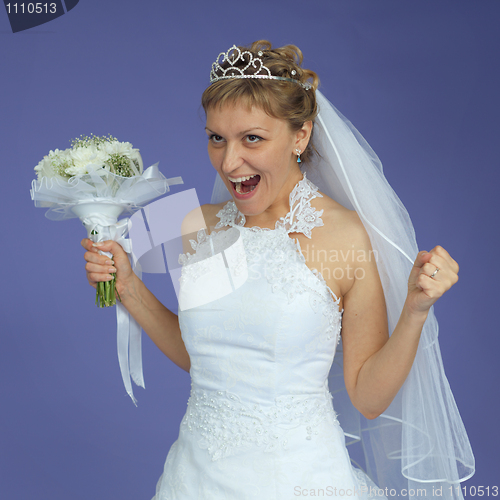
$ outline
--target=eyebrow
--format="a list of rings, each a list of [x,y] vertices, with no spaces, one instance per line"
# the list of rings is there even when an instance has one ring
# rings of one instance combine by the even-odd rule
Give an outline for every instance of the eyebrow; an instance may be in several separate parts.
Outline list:
[[[268,132],[268,130],[264,128],[260,127],[253,127],[251,128],[246,130],[239,133],[238,135],[244,135],[248,133],[249,132],[256,130],[262,130]],[[216,134],[218,134],[214,131],[213,131],[207,127],[205,127],[205,130],[211,133]]]

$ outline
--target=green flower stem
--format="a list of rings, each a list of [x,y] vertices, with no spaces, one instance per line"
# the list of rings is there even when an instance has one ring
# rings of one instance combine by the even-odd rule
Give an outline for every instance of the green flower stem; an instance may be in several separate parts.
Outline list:
[[[118,300],[122,301],[121,300],[117,291],[116,290],[116,278],[113,274],[113,280],[105,282],[98,282],[96,290],[96,297],[95,302],[98,307],[108,307],[116,305],[116,296],[118,296]]]
[[[97,283],[95,304],[99,307],[108,307],[116,305],[116,294],[121,303],[121,299],[116,289],[116,275],[113,274],[113,279],[109,281]],[[97,242],[98,240],[97,236],[98,232],[92,229],[90,236],[93,242]]]

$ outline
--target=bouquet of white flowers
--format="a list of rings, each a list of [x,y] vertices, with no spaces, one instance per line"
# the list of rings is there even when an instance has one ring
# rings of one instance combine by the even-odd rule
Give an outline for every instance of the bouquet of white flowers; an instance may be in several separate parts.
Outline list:
[[[119,215],[130,215],[154,199],[168,192],[169,186],[182,183],[181,177],[167,179],[159,172],[157,163],[144,171],[140,152],[127,142],[120,142],[110,135],[106,137],[91,135],[72,140],[72,147],[65,150],[50,151],[35,168],[38,178],[32,182],[31,197],[37,207],[47,207],[46,217],[52,220],[64,220],[78,217],[87,229],[88,237],[95,242],[111,239],[118,242],[130,256],[132,243],[126,238],[131,224],[128,218],[118,221]],[[96,292],[96,304],[101,307],[117,305],[118,351],[121,371],[127,391],[134,401],[130,381],[130,373],[137,384],[144,387],[140,351],[140,328],[116,298],[115,280],[99,283]],[[104,253],[111,258],[112,254]]]

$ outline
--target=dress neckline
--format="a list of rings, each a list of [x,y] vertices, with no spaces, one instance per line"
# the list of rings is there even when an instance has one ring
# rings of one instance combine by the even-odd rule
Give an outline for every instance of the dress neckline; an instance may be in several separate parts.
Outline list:
[[[278,219],[275,223],[275,228],[262,228],[258,226],[245,227],[246,220],[245,215],[240,212],[233,200],[229,201],[216,215],[220,220],[215,227],[217,229],[227,226],[236,226],[254,231],[269,231],[284,230],[287,234],[292,233],[303,233],[306,237],[311,238],[311,233],[313,228],[323,226],[324,224],[321,218],[324,210],[317,210],[311,206],[311,200],[318,197],[322,197],[317,188],[307,177],[303,172],[303,177],[294,187],[289,196],[289,204],[290,210],[285,216]]]

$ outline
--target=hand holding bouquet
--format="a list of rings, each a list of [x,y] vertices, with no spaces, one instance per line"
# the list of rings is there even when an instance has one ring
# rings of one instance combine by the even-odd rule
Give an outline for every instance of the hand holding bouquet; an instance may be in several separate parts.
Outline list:
[[[62,220],[78,217],[86,227],[88,238],[95,242],[113,240],[120,244],[127,253],[131,254],[131,241],[125,238],[130,228],[129,218],[118,221],[120,215],[130,215],[154,199],[168,192],[170,185],[183,183],[180,177],[167,179],[160,173],[156,164],[144,171],[140,152],[127,142],[120,142],[112,136],[102,137],[91,135],[72,140],[72,147],[65,150],[56,149],[44,157],[35,168],[38,178],[32,182],[31,197],[37,207],[47,207],[46,217],[52,220]],[[137,384],[143,386],[140,346],[140,327],[116,299],[115,280],[98,283],[96,294],[96,304],[101,307],[117,305],[118,341],[118,351],[121,371],[127,391],[135,403],[130,382],[130,373]],[[111,259],[113,254],[102,252]]]

